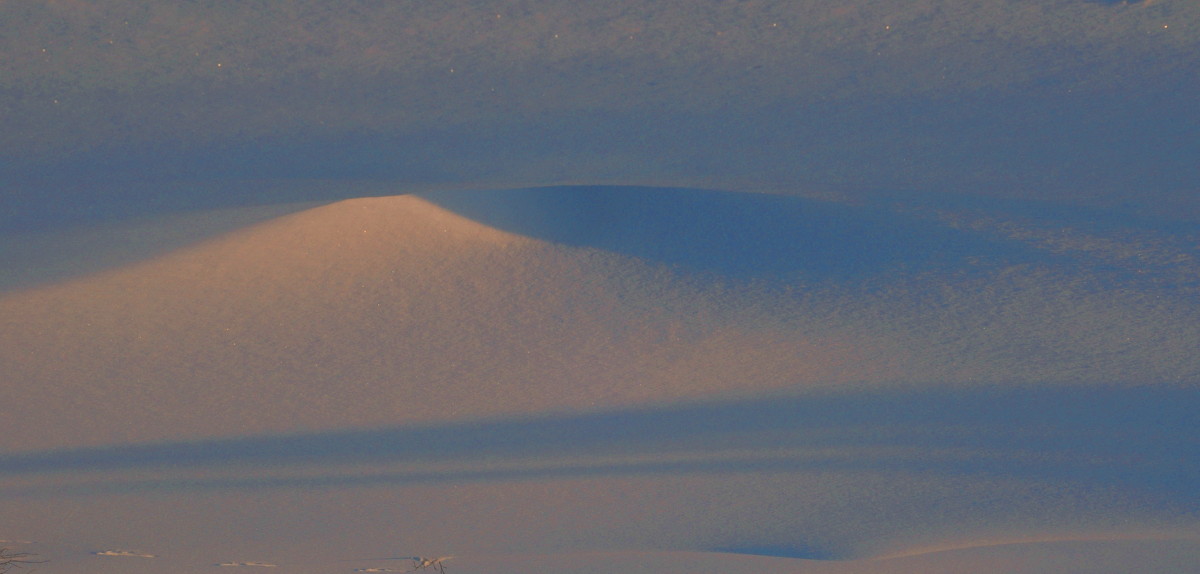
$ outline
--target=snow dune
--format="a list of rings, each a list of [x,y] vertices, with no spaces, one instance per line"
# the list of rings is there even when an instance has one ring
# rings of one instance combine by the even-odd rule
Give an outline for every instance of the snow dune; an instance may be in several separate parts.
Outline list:
[[[1182,278],[1196,271],[1195,258],[1177,232],[1154,226],[1102,228],[985,205],[936,211],[890,202],[860,203],[685,189],[579,187],[354,199],[284,215],[122,265],[0,295],[0,370],[6,392],[22,398],[0,439],[0,498],[15,518],[0,535],[33,541],[21,546],[54,560],[40,571],[189,572],[224,565],[274,565],[279,572],[405,571],[414,556],[454,556],[449,572],[754,572],[1121,571],[1159,559],[1165,572],[1200,559],[1195,409],[1200,371],[1200,306]],[[109,548],[133,548],[154,559],[96,558]]]

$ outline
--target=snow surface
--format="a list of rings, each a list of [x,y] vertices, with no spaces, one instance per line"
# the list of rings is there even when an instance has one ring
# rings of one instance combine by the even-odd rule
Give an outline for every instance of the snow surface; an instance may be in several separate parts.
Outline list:
[[[344,201],[289,214],[107,271],[8,292],[0,300],[0,360],[6,388],[23,406],[7,414],[0,487],[15,548],[53,559],[39,571],[191,572],[215,565],[273,566],[288,572],[408,571],[412,555],[454,555],[449,571],[797,572],[1116,571],[1159,560],[1166,572],[1200,558],[1195,447],[1198,320],[1195,288],[1174,279],[1196,272],[1194,255],[1170,228],[1090,227],[1059,218],[1055,242],[1037,232],[1050,224],[997,204],[930,216],[915,202],[903,208],[729,192],[599,187],[412,195]],[[548,228],[499,217],[533,210]],[[1121,264],[1133,236],[1147,256]],[[752,268],[722,259],[733,253],[759,259]],[[598,212],[606,225],[583,227]],[[118,556],[155,557],[136,565]]]

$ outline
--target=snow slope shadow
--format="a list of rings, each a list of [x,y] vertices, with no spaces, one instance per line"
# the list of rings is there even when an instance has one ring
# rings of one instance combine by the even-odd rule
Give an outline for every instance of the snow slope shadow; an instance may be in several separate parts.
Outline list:
[[[82,492],[125,490],[329,487],[340,485],[482,482],[585,476],[830,471],[928,472],[951,476],[1007,476],[1154,492],[1184,503],[1193,513],[1200,510],[1191,494],[1200,488],[1200,461],[1194,456],[1200,431],[1194,387],[1125,388],[1095,387],[894,390],[798,397],[779,397],[501,420],[279,436],[261,436],[178,443],[132,445],[0,455],[0,478],[50,473],[85,474],[92,471],[185,471],[195,469],[234,471],[219,478],[131,478],[127,483],[107,474],[103,482],[81,486]],[[321,473],[298,476],[260,476],[253,469],[321,468]],[[361,473],[363,463],[393,465],[381,473]],[[0,487],[0,498],[28,491],[29,486]]]
[[[992,242],[967,232],[947,228],[880,209],[842,205],[799,197],[675,188],[574,186],[492,191],[459,191],[424,194],[420,197],[463,216],[495,228],[553,242],[620,253],[692,271],[739,279],[796,280],[807,281],[859,278],[901,269],[913,271],[956,265],[968,257],[989,256],[1009,260],[1033,256],[1022,247]]]

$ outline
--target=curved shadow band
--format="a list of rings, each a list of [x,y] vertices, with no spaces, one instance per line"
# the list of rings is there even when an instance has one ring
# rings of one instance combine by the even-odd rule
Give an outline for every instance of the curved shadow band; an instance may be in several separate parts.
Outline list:
[[[701,273],[739,279],[818,281],[828,279],[861,278],[898,269],[918,271],[945,266],[969,256],[991,256],[1007,260],[1027,259],[1033,255],[1025,246],[997,243],[973,234],[876,208],[849,206],[798,197],[691,189],[620,186],[571,186],[478,192],[464,191],[429,193],[420,197],[477,222],[517,234],[568,245],[606,250]]]

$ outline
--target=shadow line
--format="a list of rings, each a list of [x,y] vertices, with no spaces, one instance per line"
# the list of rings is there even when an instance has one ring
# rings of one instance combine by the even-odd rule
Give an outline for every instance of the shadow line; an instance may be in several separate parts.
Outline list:
[[[1193,386],[1127,388],[1125,387],[944,389],[913,391],[877,391],[796,397],[776,397],[530,418],[276,436],[265,436],[0,454],[0,476],[14,477],[103,471],[186,470],[232,471],[235,476],[196,480],[168,479],[125,483],[125,488],[236,488],[325,486],[333,484],[408,484],[459,481],[488,481],[623,474],[676,474],[854,469],[1067,479],[1087,483],[1185,493],[1200,490],[1200,390]],[[359,465],[451,464],[466,468],[444,470],[411,468],[364,474]],[[290,471],[301,466],[328,469],[318,476],[252,476],[250,470]]]

